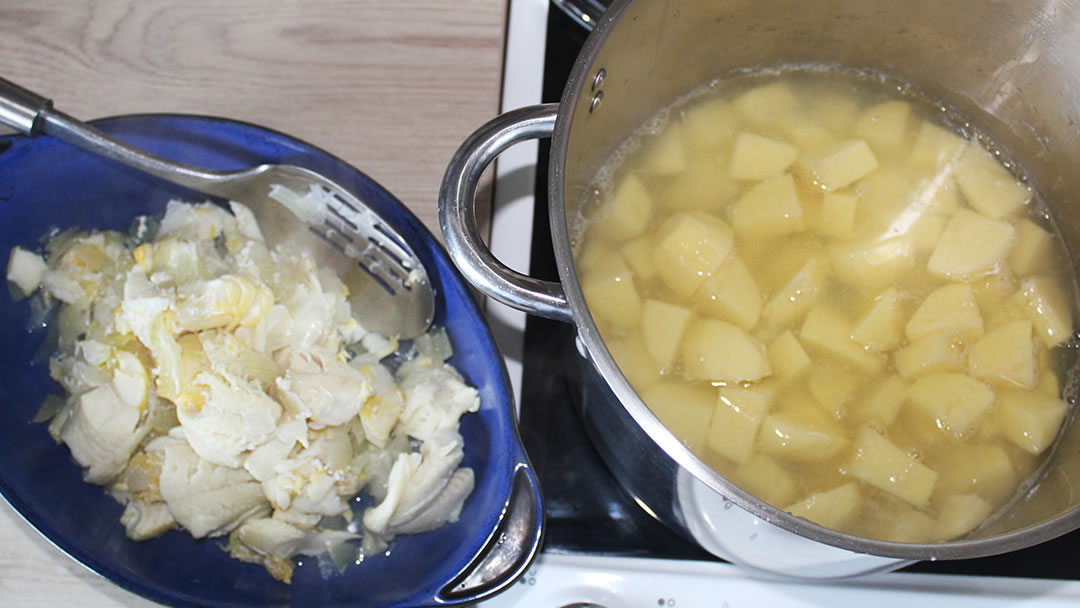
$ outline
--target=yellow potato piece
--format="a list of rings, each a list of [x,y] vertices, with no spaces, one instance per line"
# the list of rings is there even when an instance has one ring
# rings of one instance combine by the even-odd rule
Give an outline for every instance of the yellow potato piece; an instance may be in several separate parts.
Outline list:
[[[809,311],[802,325],[799,336],[804,344],[821,350],[830,355],[847,362],[869,373],[878,373],[884,366],[884,361],[878,356],[869,352],[850,338],[851,331],[848,322],[839,314],[823,305],[817,305]]]
[[[801,320],[806,313],[818,300],[825,290],[828,273],[828,266],[824,256],[809,259],[781,289],[776,292],[763,307],[761,315],[764,322],[775,327],[781,327]]]
[[[811,361],[809,356],[793,333],[789,330],[785,330],[767,345],[766,352],[771,368],[776,376],[782,379],[788,380],[798,377],[809,368]]]
[[[609,339],[606,344],[620,370],[633,387],[639,392],[646,389],[661,380],[661,369],[649,352],[643,337],[640,333],[634,332],[618,338]]]
[[[620,252],[635,276],[645,281],[651,280],[657,276],[658,270],[654,254],[655,245],[652,238],[648,235],[644,235],[628,242],[620,247]]]
[[[830,266],[836,278],[862,291],[875,293],[899,281],[914,265],[913,248],[909,235],[902,234],[891,237],[871,237],[832,242],[828,246]]]
[[[852,447],[853,456],[847,467],[848,472],[854,477],[895,496],[918,508],[928,505],[938,474],[919,461],[913,454],[898,447],[888,439],[869,428],[864,427],[860,431]]]
[[[874,151],[879,154],[896,151],[906,145],[907,139],[909,118],[911,114],[911,102],[894,100],[884,102],[870,107],[863,111],[856,121],[854,129],[854,136],[866,140]]]
[[[937,529],[937,536],[943,539],[954,539],[962,536],[970,532],[989,517],[993,509],[991,504],[982,498],[973,494],[953,494],[942,499],[938,508]]]
[[[1031,454],[1040,454],[1050,446],[1058,433],[1068,408],[1067,404],[1058,398],[1039,391],[1018,389],[1000,389],[997,404],[998,415],[1002,422],[1001,432],[1011,442]]]
[[[968,141],[957,133],[927,121],[922,121],[914,142],[910,159],[911,164],[917,167],[930,170],[952,172],[952,166],[956,163],[967,148]]]
[[[1009,222],[990,219],[967,209],[958,209],[946,225],[928,261],[928,268],[932,273],[946,278],[965,279],[990,272],[999,264],[1003,263],[1015,240],[1016,230]]]
[[[762,299],[760,291],[751,273],[739,256],[732,253],[709,277],[693,296],[693,300],[703,312],[734,324],[744,329],[749,329],[757,323],[762,309]]]
[[[783,82],[774,82],[753,88],[738,96],[732,103],[741,117],[757,128],[767,128],[774,125],[784,117],[789,116],[799,111],[801,103],[789,85]]]
[[[983,322],[972,287],[965,283],[953,283],[938,288],[928,294],[913,314],[905,327],[906,336],[912,340],[934,333],[958,333],[970,338],[979,338],[983,332]]]
[[[684,148],[690,158],[714,157],[726,148],[741,126],[741,119],[729,100],[717,97],[708,97],[689,106],[682,114]]]
[[[1026,388],[1033,388],[1037,380],[1037,369],[1032,331],[1032,322],[1028,320],[1020,320],[1007,324],[988,333],[972,346],[968,355],[968,371],[971,376],[988,382],[1003,382]]]
[[[894,422],[907,397],[908,383],[898,375],[891,375],[875,384],[862,399],[857,399],[851,415],[858,420],[872,422],[887,427]]]
[[[772,374],[762,344],[742,329],[729,323],[711,319],[699,319],[688,327],[683,338],[681,350],[683,365],[689,379],[717,382],[753,382]]]
[[[894,352],[894,367],[903,378],[910,379],[921,374],[938,371],[951,371],[958,372],[966,370],[965,359],[967,346],[964,338],[957,334],[938,333],[925,335],[909,342],[906,346]]]
[[[822,198],[820,211],[812,226],[813,230],[822,236],[834,238],[842,238],[850,236],[854,232],[858,197],[850,193],[836,192],[826,192]]]
[[[710,214],[702,212],[680,212],[672,215],[658,229],[655,258],[657,265],[665,270],[661,275],[668,287],[681,296],[687,297],[694,293],[727,258],[733,248],[733,233],[731,227],[722,220]]]
[[[638,236],[643,233],[652,216],[653,204],[650,196],[640,178],[633,174],[624,177],[616,187],[606,208],[604,217],[594,223],[594,229],[598,237],[620,242]]]
[[[716,393],[714,389],[695,384],[672,382],[662,382],[653,385],[641,392],[642,399],[662,423],[691,450],[699,453],[705,448],[710,421],[716,402]]]
[[[878,160],[865,140],[857,139],[829,144],[812,152],[802,155],[799,162],[804,170],[819,184],[828,191],[835,191],[845,188],[875,170],[879,165]]]
[[[1032,322],[1035,333],[1047,347],[1053,347],[1068,340],[1073,334],[1073,322],[1069,299],[1058,281],[1048,277],[1029,277],[1022,280],[1013,300]]]
[[[996,443],[966,443],[955,446],[949,453],[939,460],[939,475],[935,489],[935,495],[946,495],[952,493],[970,493],[975,494],[995,504],[999,504],[1016,491],[1019,480],[1010,458],[1003,448]]]
[[[1023,218],[1017,224],[1017,236],[1016,243],[1007,259],[1009,267],[1015,275],[1020,276],[1036,274],[1048,271],[1054,256],[1054,238],[1052,234],[1028,218]]]
[[[1030,190],[1007,170],[1002,163],[976,142],[971,142],[959,160],[955,169],[955,177],[962,193],[972,208],[991,219],[998,220],[1011,216],[1025,205],[1031,197]]]
[[[794,499],[798,488],[794,477],[787,468],[777,463],[775,459],[766,454],[754,453],[747,461],[739,465],[734,471],[733,478],[743,489],[755,496],[773,505],[788,504]]]
[[[822,407],[836,418],[843,418],[847,412],[847,406],[859,387],[861,375],[836,362],[824,360],[815,364],[811,370],[808,379],[809,392]]]
[[[728,173],[734,178],[741,180],[764,180],[779,176],[794,162],[798,155],[798,149],[792,144],[746,131],[738,133]]]
[[[642,333],[648,352],[659,367],[666,370],[672,367],[675,362],[683,332],[691,318],[691,311],[684,307],[653,299],[646,299],[643,304],[642,311]]]
[[[890,287],[876,297],[869,310],[860,318],[856,322],[852,329],[851,338],[857,343],[871,350],[879,352],[889,351],[896,347],[904,337],[904,326],[906,318],[903,304],[896,288]]]
[[[793,179],[790,174],[784,174],[777,177],[760,182],[747,189],[740,198],[733,203],[731,209],[732,226],[741,239],[755,239],[788,234],[805,230],[802,208],[800,204]]]
[[[581,282],[582,290],[591,313],[603,320],[622,327],[636,327],[640,324],[642,303],[633,280],[633,273],[620,256],[611,253],[583,275]]]
[[[784,460],[796,462],[821,462],[831,458],[848,445],[849,441],[845,438],[839,425],[815,404],[799,402],[789,405],[780,411],[766,415],[762,422],[757,436],[756,447],[763,452]]]
[[[912,384],[908,392],[908,401],[919,408],[930,417],[941,431],[961,438],[972,432],[994,403],[995,395],[989,386],[964,374],[952,372],[933,372],[918,377]]]
[[[812,493],[801,501],[788,506],[784,510],[795,516],[804,518],[828,528],[840,528],[849,522],[857,513],[861,505],[862,497],[858,484],[850,482],[831,489]]]
[[[836,141],[836,136],[825,127],[806,114],[798,114],[787,117],[778,127],[779,132],[789,141],[802,150],[815,149]]]
[[[673,177],[661,191],[656,201],[657,205],[668,209],[690,211],[698,210],[716,212],[725,207],[739,195],[740,183],[733,178],[718,164],[711,158],[689,164],[686,170]]]
[[[679,124],[673,124],[652,138],[648,145],[641,146],[646,152],[639,165],[639,169],[644,172],[660,174],[672,174],[686,171],[687,163],[683,142],[683,131]]]
[[[737,463],[746,463],[752,455],[755,436],[773,398],[773,391],[770,387],[757,385],[752,387],[726,386],[718,388],[718,398],[709,427],[707,441],[710,449]]]

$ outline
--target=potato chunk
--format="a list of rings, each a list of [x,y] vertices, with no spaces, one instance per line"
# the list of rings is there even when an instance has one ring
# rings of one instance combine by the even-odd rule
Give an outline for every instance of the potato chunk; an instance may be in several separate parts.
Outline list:
[[[848,465],[847,469],[852,476],[893,495],[917,507],[922,507],[928,504],[938,474],[922,463],[912,454],[898,447],[885,437],[867,427],[862,427],[853,445],[853,457]]]
[[[943,499],[938,507],[937,534],[941,539],[954,539],[962,536],[970,532],[989,517],[992,511],[992,505],[982,498],[973,494],[953,494]]]
[[[609,255],[594,264],[590,270],[583,275],[581,280],[582,290],[592,314],[605,321],[624,327],[635,327],[640,323],[642,302],[633,281],[633,273],[619,255]]]
[[[751,89],[740,95],[734,100],[733,104],[738,113],[753,126],[760,129],[766,129],[774,125],[784,117],[797,113],[801,105],[800,101],[788,84],[781,82],[774,82]]]
[[[639,392],[661,380],[661,368],[649,353],[646,343],[639,332],[634,332],[623,336],[607,340],[606,345],[621,371],[633,387]]]
[[[957,372],[965,370],[966,343],[963,337],[957,334],[936,333],[921,336],[894,353],[894,365],[900,375],[908,379],[921,374],[937,371],[952,371]]]
[[[688,156],[696,158],[705,157],[713,157],[725,149],[741,127],[741,120],[732,103],[726,99],[716,97],[706,98],[687,107],[682,117],[684,148]]]
[[[731,220],[736,233],[743,239],[754,239],[787,234],[804,230],[803,212],[798,197],[793,179],[790,174],[785,174],[760,182],[752,186],[731,206]]]
[[[698,304],[703,311],[748,330],[757,323],[762,309],[762,300],[759,288],[753,276],[740,257],[732,253],[725,262],[718,267],[693,296],[694,302]]]
[[[904,146],[907,140],[908,124],[911,111],[911,103],[906,101],[893,100],[884,102],[867,108],[857,119],[854,129],[854,136],[866,140],[876,153],[892,152]]]
[[[606,208],[604,217],[593,225],[598,236],[617,242],[621,242],[639,235],[644,231],[652,215],[653,205],[651,198],[640,178],[633,174],[624,177],[616,187]]]
[[[718,164],[711,159],[690,164],[685,171],[671,178],[658,196],[657,204],[668,209],[688,211],[698,210],[716,212],[723,208],[736,198],[740,189],[739,182],[734,179]]]
[[[874,351],[881,352],[890,350],[897,346],[903,338],[904,332],[905,311],[896,287],[890,287],[875,298],[871,307],[855,324],[852,329],[851,338],[856,342]]]
[[[928,262],[928,268],[932,273],[948,278],[966,279],[992,271],[995,266],[1004,262],[1015,239],[1015,228],[1008,222],[991,219],[966,209],[958,209],[943,230],[941,237],[933,251]]]
[[[1022,280],[1013,299],[1032,322],[1035,333],[1047,347],[1053,347],[1068,340],[1073,334],[1073,325],[1072,314],[1068,299],[1059,282],[1047,277],[1029,277]]]
[[[701,319],[692,323],[687,329],[682,342],[682,359],[687,376],[692,379],[720,382],[754,382],[772,373],[762,344],[739,327],[726,322],[710,319]]]
[[[859,387],[860,375],[849,369],[844,365],[828,360],[823,360],[815,364],[808,377],[808,385],[810,393],[818,403],[835,418],[840,419],[846,415],[848,403],[854,395]]]
[[[1031,195],[1030,190],[1004,167],[1000,161],[976,142],[971,142],[959,160],[955,169],[955,177],[962,193],[971,206],[986,217],[997,220],[1011,216],[1028,202]]]
[[[687,297],[694,293],[727,258],[733,248],[733,232],[729,225],[713,215],[702,212],[679,212],[671,216],[659,227],[656,242],[656,262],[664,271],[661,275],[668,287],[681,296]]]
[[[657,268],[654,256],[654,245],[651,237],[645,235],[632,240],[621,246],[619,250],[634,275],[644,281],[648,281],[657,276]]]
[[[985,414],[989,411],[995,400],[994,392],[987,385],[964,374],[952,372],[934,372],[921,376],[915,380],[908,391],[908,400],[932,418],[936,427],[957,437],[962,437],[973,431]]]
[[[1031,389],[1037,381],[1037,369],[1032,332],[1032,323],[1028,319],[1009,323],[986,334],[970,350],[968,357],[968,371],[971,376],[989,382],[1004,382]]]
[[[1018,276],[1023,276],[1045,272],[1049,267],[1054,255],[1054,248],[1053,235],[1031,220],[1025,218],[1018,221],[1016,243],[1008,257],[1008,264],[1013,273]]]
[[[825,291],[828,274],[828,265],[823,255],[809,259],[782,288],[775,293],[764,306],[761,315],[765,323],[775,327],[781,327],[800,320]]]
[[[907,397],[908,383],[897,375],[890,375],[873,386],[863,398],[857,401],[852,413],[853,418],[882,425],[887,427],[894,422]]]
[[[746,180],[763,180],[777,177],[793,163],[798,155],[798,148],[788,143],[749,132],[740,132],[737,137],[729,170],[729,174],[735,179]]]
[[[941,495],[953,493],[972,493],[998,505],[1016,491],[1018,479],[1011,460],[1003,448],[995,443],[964,443],[956,446],[940,460],[939,475],[934,494]]]
[[[867,175],[879,166],[877,158],[865,140],[857,139],[830,144],[802,156],[799,162],[812,179],[830,192],[842,189]]]
[[[801,373],[809,368],[811,361],[807,353],[793,333],[789,329],[785,331],[771,341],[766,348],[766,353],[774,374],[783,379],[788,380],[798,377]]]
[[[716,390],[694,384],[671,382],[660,382],[641,392],[642,399],[662,423],[691,450],[699,453],[705,448],[710,421],[716,402]]]
[[[841,315],[823,305],[817,305],[809,311],[803,323],[800,333],[802,342],[849,363],[869,373],[878,373],[884,366],[884,361],[878,356],[865,350],[850,338],[851,331],[848,323]]]
[[[755,436],[773,397],[773,389],[766,386],[757,385],[752,387],[726,386],[718,388],[718,398],[709,427],[707,439],[709,448],[737,463],[747,462],[752,454]]]
[[[680,125],[673,125],[653,137],[649,145],[643,147],[648,153],[641,159],[640,170],[645,172],[661,174],[675,174],[686,170],[687,162],[683,142],[683,130]]]
[[[935,171],[951,170],[951,166],[956,163],[968,146],[968,141],[956,133],[927,121],[923,121],[920,126],[911,153],[911,162],[914,166]]]
[[[801,501],[788,506],[784,510],[795,516],[804,518],[825,527],[834,528],[840,528],[850,521],[856,514],[861,504],[862,497],[858,485],[852,481],[831,489],[812,493]]]
[[[1008,440],[1031,454],[1039,454],[1049,447],[1057,435],[1068,408],[1067,404],[1059,398],[1038,391],[1018,389],[1000,389],[997,404],[998,415],[1002,421],[1001,432]]]
[[[938,288],[928,294],[912,316],[905,327],[906,336],[912,340],[934,333],[958,333],[970,338],[979,338],[983,332],[983,322],[972,287],[965,283],[953,283]]]
[[[854,232],[858,199],[855,195],[841,192],[826,192],[822,199],[820,211],[812,226],[813,230],[822,236],[836,238],[842,238],[850,236]]]
[[[890,237],[879,237],[857,238],[829,243],[828,249],[831,268],[836,278],[860,290],[875,293],[890,285],[895,284],[914,264],[912,241],[907,234]]]
[[[849,443],[838,424],[816,405],[811,402],[801,402],[789,405],[780,411],[766,415],[759,429],[756,445],[761,451],[782,459],[797,462],[820,462],[830,459]]]
[[[686,308],[654,299],[646,299],[643,304],[642,313],[642,332],[647,350],[660,368],[669,370],[675,362],[683,332],[691,318],[691,311]]]
[[[768,455],[755,452],[747,461],[736,468],[733,477],[736,482],[744,489],[753,495],[773,505],[782,504],[788,504],[795,498],[797,490],[797,483],[787,468],[777,463],[775,459]]]

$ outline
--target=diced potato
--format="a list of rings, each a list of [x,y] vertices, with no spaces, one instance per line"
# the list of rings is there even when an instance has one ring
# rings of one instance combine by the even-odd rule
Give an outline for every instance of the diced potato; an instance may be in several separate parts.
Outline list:
[[[826,145],[816,150],[802,155],[799,162],[808,174],[828,191],[835,191],[846,187],[869,174],[879,166],[878,160],[866,141],[857,139],[843,141]]]
[[[741,239],[753,239],[788,234],[804,230],[805,226],[802,209],[798,197],[793,179],[790,174],[785,174],[763,181],[752,186],[732,205],[731,212],[732,225]]]
[[[1052,234],[1028,218],[1022,218],[1017,225],[1017,240],[1007,259],[1010,268],[1015,275],[1020,276],[1036,274],[1047,271],[1054,256],[1054,238]]]
[[[935,495],[947,495],[951,493],[968,493],[975,494],[994,504],[1000,504],[1016,491],[1018,479],[1010,458],[1003,448],[995,443],[963,443],[956,446],[939,461],[939,475],[935,490]]]
[[[1069,300],[1058,281],[1048,277],[1029,277],[1022,280],[1018,290],[1013,298],[1028,317],[1032,320],[1035,333],[1049,348],[1067,341],[1073,334],[1073,320]]]
[[[691,311],[686,308],[654,299],[647,299],[643,301],[642,312],[642,333],[648,352],[659,367],[665,370],[669,369],[674,365],[683,332],[691,318]]]
[[[679,212],[666,219],[658,229],[655,258],[658,267],[662,269],[661,276],[671,290],[684,297],[688,297],[700,288],[708,278],[727,258],[733,247],[733,232],[729,225],[713,215],[702,212]]]
[[[875,298],[871,307],[855,324],[852,329],[851,338],[857,343],[873,351],[882,352],[891,350],[899,344],[904,335],[904,324],[906,317],[903,304],[895,287],[890,287]]]
[[[740,95],[734,100],[733,105],[739,114],[757,128],[767,128],[781,121],[784,117],[789,116],[799,111],[801,104],[796,95],[786,83],[780,82],[775,82],[753,88]]]
[[[937,541],[935,533],[937,525],[935,520],[923,511],[906,505],[893,513],[882,513],[881,536],[884,540],[909,543],[925,543]]]
[[[1013,302],[1012,298],[1018,286],[1018,282],[1015,277],[1007,267],[1002,266],[992,273],[978,278],[970,282],[980,311],[985,311],[984,324],[984,329],[989,330],[1016,320],[1027,318],[1017,303]]]
[[[781,459],[797,462],[820,462],[830,459],[849,443],[838,424],[814,403],[799,402],[788,406],[777,412],[766,415],[761,424],[757,437],[756,445],[759,450]]]
[[[943,539],[954,539],[962,536],[972,531],[989,517],[992,511],[992,505],[982,498],[973,494],[955,494],[945,497],[938,506],[937,531],[938,536]]]
[[[652,215],[653,205],[651,198],[640,178],[631,173],[620,180],[613,193],[603,218],[594,221],[593,227],[597,236],[618,242],[639,236],[645,229]]]
[[[1015,240],[1016,231],[1012,224],[1005,221],[993,220],[966,209],[958,209],[945,227],[938,243],[935,247],[928,262],[928,268],[932,273],[948,278],[965,279],[989,272],[1000,263],[1004,262]]]
[[[833,142],[837,139],[829,130],[804,113],[788,117],[779,127],[779,131],[792,143],[802,150],[815,149]]]
[[[828,276],[828,265],[823,255],[809,259],[785,285],[772,296],[761,311],[763,321],[775,327],[781,327],[799,321],[824,293]]]
[[[826,251],[818,237],[807,232],[803,232],[774,238],[739,243],[739,249],[749,266],[754,267],[754,279],[765,294],[781,290],[806,263],[809,259],[823,255]]]
[[[1035,390],[1047,395],[1054,397],[1058,397],[1061,393],[1060,381],[1055,373],[1051,370],[1044,370],[1039,376]]]
[[[812,493],[802,500],[783,509],[796,517],[801,517],[828,528],[840,528],[849,522],[857,513],[861,504],[862,497],[858,485],[852,481],[831,489]]]
[[[821,406],[834,417],[840,419],[846,415],[849,402],[859,387],[859,383],[862,378],[857,374],[843,365],[826,359],[815,364],[811,370],[808,379],[808,385],[810,393]]]
[[[907,397],[908,383],[897,375],[890,375],[871,388],[864,398],[857,400],[851,415],[856,419],[878,424],[887,427],[894,422]]]
[[[823,305],[817,305],[809,311],[803,323],[799,336],[804,344],[814,347],[870,373],[878,373],[884,366],[884,361],[878,356],[869,352],[850,338],[850,326],[842,316]]]
[[[655,246],[650,236],[646,235],[632,240],[621,246],[620,251],[625,261],[636,277],[644,281],[649,281],[657,276],[658,270],[654,255]]]
[[[911,112],[911,102],[897,100],[884,102],[870,107],[863,111],[857,120],[854,129],[854,136],[866,140],[877,154],[896,151],[907,143],[908,123]]]
[[[581,280],[582,290],[592,314],[621,327],[637,327],[641,319],[641,299],[634,284],[632,273],[620,255],[612,254],[597,262],[595,266],[583,275]]]
[[[694,384],[671,382],[661,382],[651,386],[640,393],[643,400],[662,423],[692,451],[699,453],[705,448],[711,418],[716,402],[716,390]]]
[[[798,155],[798,149],[792,144],[746,131],[738,133],[728,173],[734,178],[742,180],[764,180],[779,176],[794,162]]]
[[[610,263],[611,252],[613,245],[608,241],[601,239],[589,239],[584,245],[581,252],[575,258],[575,266],[580,277],[591,272]]]
[[[905,226],[922,213],[922,202],[915,197],[918,183],[910,171],[899,167],[883,166],[874,171],[856,183],[852,188],[859,197],[861,211],[858,228],[869,232],[882,231],[887,234],[898,234],[903,232]]]
[[[939,242],[947,223],[945,216],[924,214],[908,227],[913,249],[917,255],[932,252]]]
[[[938,371],[952,371],[957,372],[966,370],[965,362],[966,346],[964,338],[958,334],[937,333],[919,336],[894,353],[894,365],[900,375],[908,379],[921,374]]]
[[[712,160],[707,160],[693,163],[685,171],[673,177],[662,190],[656,201],[657,205],[669,209],[691,211],[698,210],[716,212],[725,207],[736,198],[740,190],[739,182],[734,179],[718,164]]]
[[[893,495],[917,507],[923,507],[928,504],[937,477],[937,473],[919,461],[916,456],[898,447],[887,438],[867,427],[862,427],[853,445],[853,458],[846,469],[852,476]]]
[[[785,330],[767,345],[766,352],[770,365],[775,375],[782,379],[789,380],[797,377],[810,367],[811,360],[793,333],[789,330]]]
[[[608,339],[606,344],[620,370],[633,387],[639,392],[648,388],[661,379],[661,371],[660,367],[649,353],[644,339],[640,333],[634,332],[624,336]]]
[[[767,386],[756,385],[751,387],[733,386],[723,386],[718,389],[718,398],[709,427],[707,439],[709,448],[737,463],[746,463],[752,455],[755,436],[773,398],[773,389]]]
[[[688,378],[716,382],[754,382],[772,373],[762,344],[740,328],[727,322],[710,319],[699,319],[688,327],[683,338],[681,351],[683,364]]]
[[[998,220],[1011,216],[1026,204],[1031,196],[1030,190],[1009,172],[1000,161],[976,142],[972,142],[956,164],[955,177],[962,193],[972,208],[991,219]]]
[[[851,96],[831,91],[827,91],[820,95],[815,95],[810,101],[810,116],[832,132],[842,136],[848,135],[857,119],[859,109],[858,104]]]
[[[646,152],[639,165],[639,169],[644,172],[660,174],[675,174],[686,170],[687,162],[683,142],[683,129],[678,123],[673,123],[656,135],[652,137],[650,142],[642,147]]]
[[[857,238],[850,240],[833,242],[828,246],[829,258],[834,275],[843,282],[864,291],[875,292],[895,283],[914,265],[914,261],[911,241],[905,234],[892,237]]]
[[[741,126],[741,120],[730,101],[720,97],[708,97],[702,101],[689,106],[682,115],[684,148],[689,156],[695,158],[716,156],[727,146]]]
[[[938,288],[928,294],[905,326],[905,332],[908,338],[913,340],[934,333],[958,333],[970,338],[979,338],[983,332],[983,324],[980,312],[971,286],[965,283],[953,283]]]
[[[995,395],[989,386],[964,374],[952,372],[933,372],[921,376],[913,382],[908,392],[908,400],[931,417],[938,428],[957,437],[962,437],[972,432],[994,403]]]
[[[967,140],[958,134],[928,121],[923,121],[920,126],[913,145],[910,161],[914,166],[935,171],[952,171],[952,167],[959,159],[966,149],[968,144]]]
[[[693,296],[693,300],[705,313],[713,315],[722,320],[730,322],[744,329],[749,329],[757,323],[762,309],[762,300],[760,291],[751,273],[738,255],[732,254],[721,266],[717,268]]]
[[[1068,408],[1067,404],[1059,398],[1038,391],[1018,389],[1000,389],[998,396],[997,407],[998,414],[1002,422],[1001,432],[1008,440],[1031,454],[1040,454],[1050,446],[1058,433]]]
[[[968,371],[971,376],[989,382],[1006,382],[1025,388],[1033,388],[1037,380],[1037,369],[1032,332],[1032,324],[1030,320],[1020,320],[1008,324],[989,332],[973,345],[968,355]]]
[[[812,226],[813,230],[822,236],[834,238],[843,238],[851,235],[855,226],[856,211],[858,198],[852,194],[837,192],[826,192],[822,198],[820,211]]]
[[[779,464],[770,455],[755,453],[748,460],[737,467],[734,472],[733,478],[741,487],[753,495],[770,504],[789,504],[795,497],[797,490],[797,484],[794,478],[787,469]]]

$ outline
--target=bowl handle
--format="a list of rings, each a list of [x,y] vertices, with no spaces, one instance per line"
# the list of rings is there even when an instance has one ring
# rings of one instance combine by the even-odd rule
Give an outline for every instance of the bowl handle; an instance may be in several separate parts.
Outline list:
[[[543,527],[542,498],[538,478],[522,453],[515,469],[511,493],[498,525],[484,546],[466,568],[439,592],[437,599],[445,603],[470,603],[488,599],[510,587],[528,568],[540,550]]]
[[[572,314],[560,283],[539,280],[519,273],[509,268],[496,259],[481,237],[475,222],[475,196],[479,181],[486,167],[503,151],[519,141],[552,137],[559,104],[544,104],[517,109],[499,116],[478,129],[461,145],[448,166],[439,195],[439,219],[447,248],[452,258],[465,277],[483,293],[509,306],[544,317],[568,322],[572,322]]]

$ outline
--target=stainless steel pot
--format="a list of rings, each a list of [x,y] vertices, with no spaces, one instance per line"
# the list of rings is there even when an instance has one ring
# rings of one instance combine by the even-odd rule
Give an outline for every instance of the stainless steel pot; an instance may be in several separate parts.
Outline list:
[[[899,565],[904,560],[969,558],[1005,552],[1036,544],[1080,527],[1080,473],[1080,426],[1071,423],[1060,437],[1044,482],[1006,517],[962,540],[935,544],[908,544],[868,539],[826,529],[762,503],[708,467],[660,424],[620,373],[586,307],[573,261],[568,220],[576,216],[598,169],[633,130],[662,107],[704,83],[738,70],[797,64],[827,64],[875,70],[911,83],[969,118],[1025,165],[1026,173],[1042,191],[1071,250],[1080,244],[1080,220],[1073,193],[1080,192],[1080,173],[1073,166],[1080,153],[1080,3],[1070,0],[869,1],[865,0],[709,0],[658,2],[616,1],[585,42],[559,104],[526,108],[505,114],[481,128],[465,142],[449,166],[440,197],[440,221],[450,253],[469,280],[489,296],[522,310],[576,324],[581,349],[595,371],[586,372],[586,390],[593,394],[583,412],[603,456],[624,486],[661,520],[722,555],[698,529],[734,503],[755,522],[843,550],[894,559],[825,574],[848,574]],[[476,230],[472,207],[477,182],[484,167],[505,148],[522,139],[552,136],[549,182],[551,230],[561,283],[542,282],[509,270],[491,255]]]

